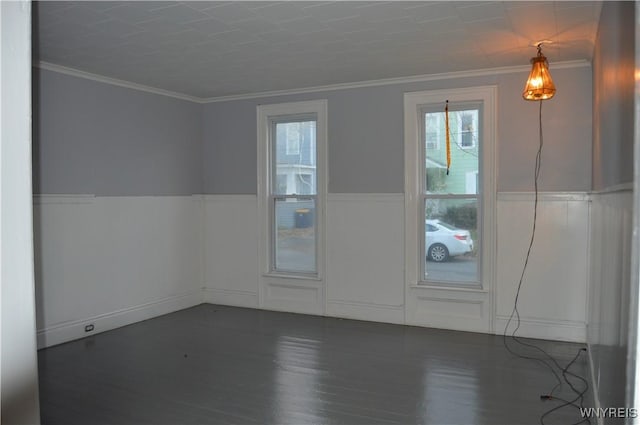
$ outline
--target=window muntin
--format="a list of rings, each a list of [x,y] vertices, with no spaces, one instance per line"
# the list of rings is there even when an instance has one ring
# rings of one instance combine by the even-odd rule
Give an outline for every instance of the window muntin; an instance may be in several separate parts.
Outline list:
[[[446,170],[446,135],[444,129],[439,133],[437,144],[429,140],[430,135],[436,133],[436,129],[429,127],[438,126],[445,121],[445,114],[440,106],[424,106],[420,113],[423,131],[421,138],[421,151],[424,157],[420,191],[422,199],[420,216],[424,218],[421,227],[421,245],[422,281],[427,284],[464,285],[480,285],[480,235],[478,223],[481,205],[477,183],[480,169],[479,154],[479,120],[482,104],[450,104],[449,116],[451,163],[448,176]]]

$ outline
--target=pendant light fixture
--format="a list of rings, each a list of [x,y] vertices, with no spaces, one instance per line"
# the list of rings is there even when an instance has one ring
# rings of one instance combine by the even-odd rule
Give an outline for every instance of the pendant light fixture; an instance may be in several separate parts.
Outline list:
[[[547,58],[541,52],[542,43],[537,43],[537,56],[531,59],[532,68],[524,89],[523,94],[524,99],[533,101],[550,99],[554,96],[556,89],[549,71]]]

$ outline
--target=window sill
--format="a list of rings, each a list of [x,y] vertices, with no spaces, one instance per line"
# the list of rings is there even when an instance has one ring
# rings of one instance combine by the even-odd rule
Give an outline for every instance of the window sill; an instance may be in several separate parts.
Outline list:
[[[290,274],[280,273],[265,273],[261,275],[266,278],[287,279],[296,280],[313,281],[320,282],[323,280],[319,277],[314,275]]]
[[[488,293],[489,291],[478,286],[471,286],[469,287],[449,285],[436,285],[430,284],[424,283],[426,284],[411,284],[410,287],[412,289],[420,289],[437,290],[456,291],[460,292],[483,293]]]

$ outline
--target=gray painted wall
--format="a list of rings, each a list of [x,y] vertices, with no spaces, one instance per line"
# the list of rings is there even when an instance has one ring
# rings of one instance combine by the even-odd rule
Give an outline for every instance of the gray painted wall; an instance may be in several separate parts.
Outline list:
[[[264,104],[328,98],[329,149],[329,193],[404,193],[403,112],[403,93],[411,91],[490,85],[498,85],[498,191],[533,191],[533,165],[538,142],[538,103],[523,101],[521,93],[528,73],[520,73],[332,91],[217,103],[204,105],[203,157],[204,191],[208,194],[256,194],[256,105]],[[545,140],[540,188],[545,191],[588,191],[591,186],[591,145],[592,113],[591,69],[587,67],[554,70],[551,61],[551,70],[558,89],[557,96],[543,104]]]
[[[630,190],[603,195],[605,206],[598,207],[598,195],[594,196],[591,224],[591,263],[599,265],[599,273],[591,273],[588,343],[598,383],[597,393],[601,406],[625,406],[625,388],[628,360],[627,353],[628,331],[637,332],[637,327],[629,323],[631,219],[632,215]],[[633,173],[634,100],[635,24],[635,2],[603,2],[593,64],[594,111],[593,189],[601,190],[632,181]]]
[[[635,68],[634,45],[634,2],[604,2],[594,52],[594,69],[593,82],[594,86],[593,153],[593,189],[599,190],[618,184],[631,182],[633,178],[633,141],[634,119],[633,115],[634,95],[634,72]]]
[[[185,195],[202,192],[202,174],[200,157],[202,136],[201,105],[185,101],[34,68],[33,73],[33,105],[34,110],[33,143],[34,194],[92,194],[106,196],[152,195]]]
[[[363,88],[215,103],[202,105],[43,70],[34,70],[34,193],[93,194],[105,196],[130,195],[179,195],[195,193],[218,194],[255,194],[257,185],[256,164],[256,105],[262,104],[325,98],[329,100],[329,191],[333,193],[402,193],[404,189],[403,117],[403,93],[410,91],[489,85],[498,85],[498,191],[531,191],[534,158],[537,145],[537,103],[522,100],[521,93],[527,74],[519,73]],[[587,67],[553,70],[553,61],[550,66],[559,91],[554,99],[544,103],[545,146],[540,186],[545,191],[583,191],[591,188],[591,69]]]

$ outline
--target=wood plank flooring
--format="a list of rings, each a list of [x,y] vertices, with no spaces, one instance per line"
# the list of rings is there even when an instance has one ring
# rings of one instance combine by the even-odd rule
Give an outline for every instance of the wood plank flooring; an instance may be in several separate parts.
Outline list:
[[[38,352],[42,424],[439,424],[485,424],[496,425],[537,424],[542,413],[559,403],[552,401],[540,401],[539,395],[550,392],[555,383],[554,376],[538,363],[514,357],[505,350],[501,337],[489,335],[347,320],[203,304],[199,306]],[[544,341],[534,341],[549,351],[564,365],[573,357],[581,345]],[[547,418],[546,424],[576,423],[581,419],[576,409],[565,408]],[[587,357],[583,353],[571,370],[587,378]],[[565,385],[553,394],[568,398],[573,395]]]

